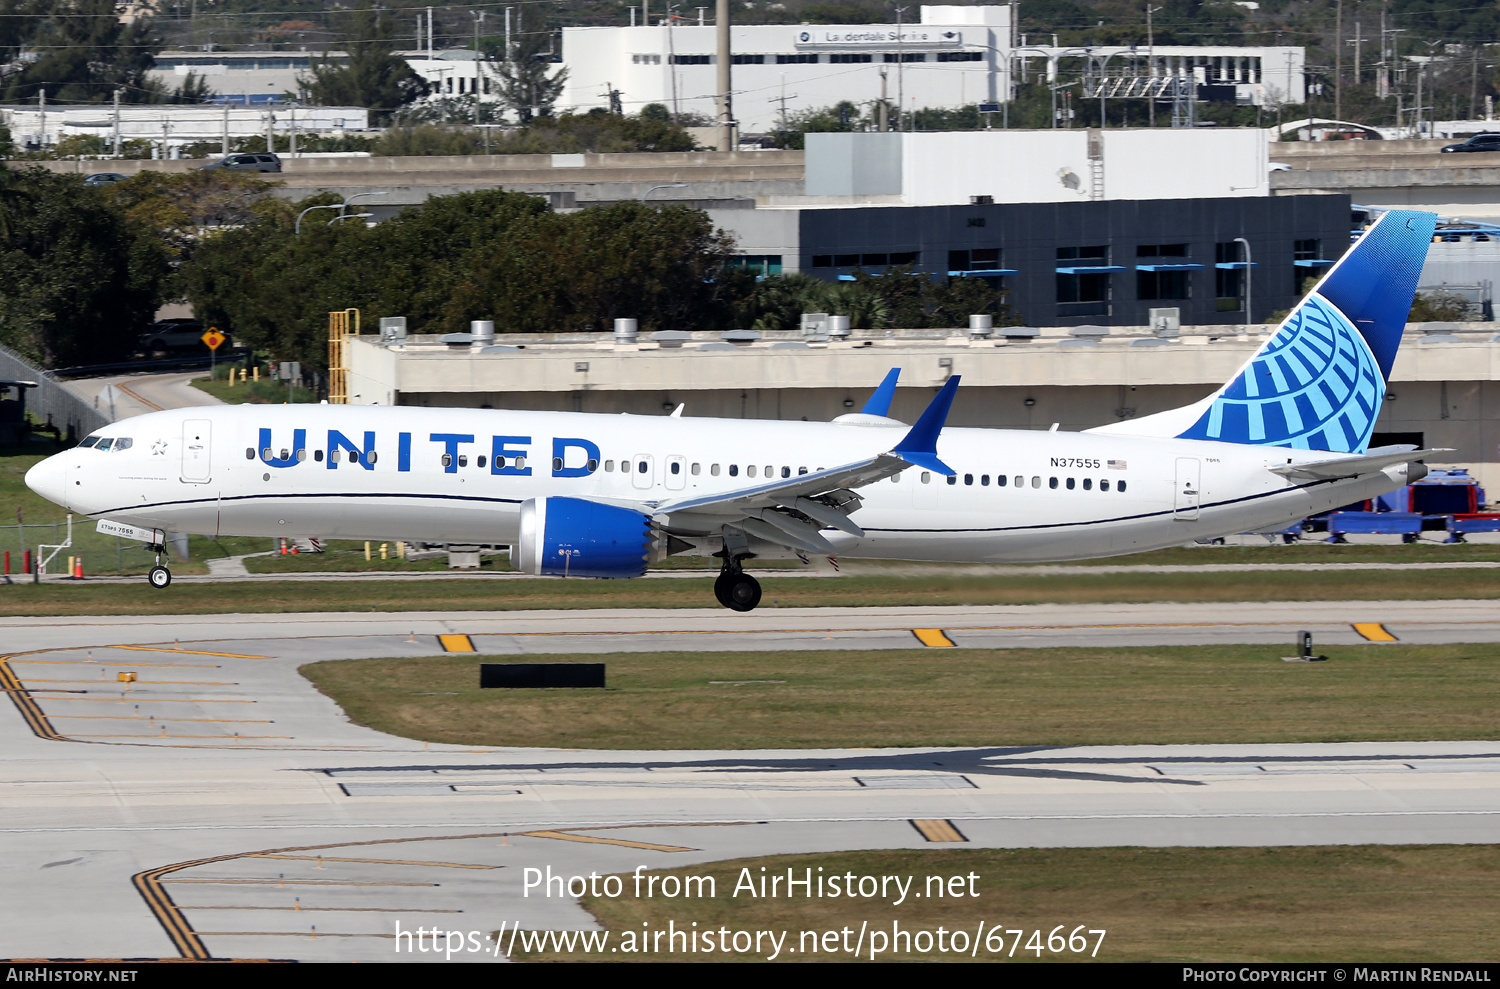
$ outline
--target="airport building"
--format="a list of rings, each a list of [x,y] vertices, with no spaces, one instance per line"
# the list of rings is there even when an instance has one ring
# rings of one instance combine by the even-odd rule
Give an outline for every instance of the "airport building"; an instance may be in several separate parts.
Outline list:
[[[881,101],[910,110],[1007,102],[1017,83],[1058,80],[1060,59],[1084,64],[1084,97],[1170,101],[1174,92],[1192,92],[1190,97],[1265,106],[1305,100],[1302,47],[1099,46],[1090,48],[1062,47],[1017,34],[1006,5],[922,5],[917,23],[869,25],[752,25],[731,27],[733,109],[742,134],[772,132],[789,114],[850,102],[865,108]],[[569,74],[559,109],[610,108],[613,93],[628,112],[648,103],[662,103],[676,112],[716,118],[716,27],[666,19],[659,23],[616,27],[563,28],[562,55]]]

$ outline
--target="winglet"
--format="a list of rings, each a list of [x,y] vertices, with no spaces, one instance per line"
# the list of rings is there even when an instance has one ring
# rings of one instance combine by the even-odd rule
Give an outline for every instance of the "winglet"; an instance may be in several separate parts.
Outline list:
[[[884,417],[888,416],[901,370],[900,368],[892,368],[885,377],[862,409],[861,414],[871,415]]]
[[[946,476],[953,476],[956,472],[936,457],[936,443],[948,416],[961,376],[955,375],[949,379],[909,432],[891,452],[909,463],[929,469]]]

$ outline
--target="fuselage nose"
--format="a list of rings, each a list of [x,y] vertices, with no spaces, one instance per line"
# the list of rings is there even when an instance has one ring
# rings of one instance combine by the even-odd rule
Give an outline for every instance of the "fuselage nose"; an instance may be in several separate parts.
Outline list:
[[[27,487],[40,496],[64,508],[70,507],[67,500],[69,496],[67,481],[69,468],[67,453],[54,455],[36,464],[27,472],[24,479]]]

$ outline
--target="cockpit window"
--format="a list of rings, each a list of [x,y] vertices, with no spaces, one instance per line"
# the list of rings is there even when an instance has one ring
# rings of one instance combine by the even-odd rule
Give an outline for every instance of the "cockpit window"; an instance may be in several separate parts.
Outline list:
[[[113,438],[106,437],[99,440],[96,446],[97,450],[109,450],[114,442]]]
[[[79,445],[82,448],[92,447],[99,442],[100,438],[96,436],[90,436],[82,441]]]
[[[121,438],[117,438],[113,448],[116,452],[126,450],[131,448],[133,444],[132,438],[126,437]]]

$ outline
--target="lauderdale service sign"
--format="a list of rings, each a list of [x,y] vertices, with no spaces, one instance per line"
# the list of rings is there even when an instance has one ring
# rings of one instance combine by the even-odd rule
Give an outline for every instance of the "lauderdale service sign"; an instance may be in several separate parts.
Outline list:
[[[917,26],[898,29],[883,27],[799,27],[794,37],[795,48],[804,49],[822,49],[891,50],[898,46],[918,48],[957,48],[963,45],[962,32],[946,28]]]

